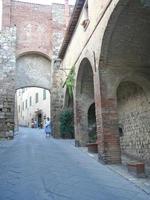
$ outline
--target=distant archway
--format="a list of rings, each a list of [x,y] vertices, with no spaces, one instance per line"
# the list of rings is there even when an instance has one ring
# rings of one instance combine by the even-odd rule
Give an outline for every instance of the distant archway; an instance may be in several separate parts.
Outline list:
[[[76,127],[75,132],[76,142],[77,140],[78,145],[85,146],[88,141],[89,141],[88,130],[88,110],[90,106],[94,101],[94,91],[93,72],[92,67],[88,59],[86,58],[84,58],[81,63],[78,71],[76,83],[76,98],[75,113],[75,123]]]

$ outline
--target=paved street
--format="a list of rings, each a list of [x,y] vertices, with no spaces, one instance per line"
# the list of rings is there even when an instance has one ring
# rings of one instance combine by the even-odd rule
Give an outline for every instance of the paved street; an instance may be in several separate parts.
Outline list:
[[[62,140],[57,140],[50,138],[46,138],[42,130],[24,128],[20,128],[20,133],[13,141],[0,141],[0,200],[77,200],[146,200],[150,199],[150,196],[145,193],[128,181],[107,168],[107,166],[102,165],[83,152],[73,146],[67,142]]]

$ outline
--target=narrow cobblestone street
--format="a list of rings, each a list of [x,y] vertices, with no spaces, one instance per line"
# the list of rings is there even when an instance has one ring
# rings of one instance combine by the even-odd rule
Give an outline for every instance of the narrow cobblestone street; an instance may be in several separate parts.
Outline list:
[[[65,199],[76,200],[134,200],[132,199],[141,200],[146,200],[150,199],[148,195],[128,181],[113,172],[93,159],[83,152],[62,140],[56,140],[52,138],[46,138],[42,130],[37,129],[21,128],[20,130],[20,134],[16,136],[14,140],[0,142],[0,158],[1,162],[0,169],[0,200],[61,200]]]

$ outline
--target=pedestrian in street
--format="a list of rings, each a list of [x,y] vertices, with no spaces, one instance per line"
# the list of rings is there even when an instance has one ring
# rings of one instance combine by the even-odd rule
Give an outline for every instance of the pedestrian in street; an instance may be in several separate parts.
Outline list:
[[[49,136],[50,138],[52,131],[51,122],[49,117],[47,117],[47,118],[44,129],[45,129],[46,137]]]

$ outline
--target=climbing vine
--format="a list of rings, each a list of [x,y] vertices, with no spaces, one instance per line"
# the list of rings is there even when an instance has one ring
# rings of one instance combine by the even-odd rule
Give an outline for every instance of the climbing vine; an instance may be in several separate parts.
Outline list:
[[[73,92],[75,77],[75,67],[72,67],[70,71],[66,80],[65,84],[69,93],[69,96],[72,97],[73,96]]]

